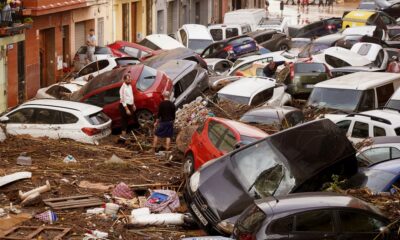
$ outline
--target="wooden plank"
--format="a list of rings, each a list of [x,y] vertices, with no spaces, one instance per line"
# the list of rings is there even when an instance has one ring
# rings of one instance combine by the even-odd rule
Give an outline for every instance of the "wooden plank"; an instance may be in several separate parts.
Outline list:
[[[44,200],[44,202],[49,201],[53,202],[54,201],[59,201],[73,199],[77,199],[84,198],[93,197],[93,195],[78,195],[76,196],[67,197],[57,198],[52,198]]]
[[[69,209],[74,208],[89,207],[102,205],[104,203],[100,202],[102,203],[92,203],[77,205],[73,206],[57,207],[53,209],[56,210]]]
[[[79,196],[74,196],[62,198],[58,198],[48,199],[44,200],[44,203],[54,209],[66,209],[75,208],[86,207],[102,205],[103,201],[98,198],[93,196],[94,195],[77,195]]]
[[[0,236],[0,239],[13,240],[34,240],[37,235],[41,235],[39,234],[48,230],[53,230],[60,231],[60,234],[56,235],[53,239],[60,240],[72,229],[70,228],[48,227],[28,226],[20,226],[18,227],[14,227],[2,235],[4,236]],[[7,235],[9,235],[19,230],[20,229],[32,229],[32,231],[29,235],[22,237],[7,237]]]
[[[60,206],[75,205],[83,203],[98,202],[104,203],[99,199],[89,199],[87,200],[83,200],[71,201],[55,203],[47,203],[47,205],[52,206]]]

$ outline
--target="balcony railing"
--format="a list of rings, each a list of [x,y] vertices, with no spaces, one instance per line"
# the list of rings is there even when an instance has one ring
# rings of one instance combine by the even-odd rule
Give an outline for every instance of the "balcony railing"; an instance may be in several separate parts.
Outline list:
[[[28,15],[27,11],[21,8],[14,8],[16,9],[8,8],[3,8],[0,12],[0,36],[8,36],[22,33],[24,29],[33,27],[32,26],[32,20],[29,18],[25,18],[24,16]]]

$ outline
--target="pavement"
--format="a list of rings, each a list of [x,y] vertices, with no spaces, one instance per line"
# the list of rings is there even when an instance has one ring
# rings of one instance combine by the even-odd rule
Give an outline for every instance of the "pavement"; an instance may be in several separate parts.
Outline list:
[[[318,5],[310,5],[308,9],[306,8],[304,9],[300,7],[291,5],[285,5],[284,7],[283,16],[290,19],[290,25],[303,25],[326,18],[335,17],[342,17],[344,12],[353,10],[357,8],[358,3],[350,2],[342,2],[338,3],[334,3],[333,8],[328,9],[328,7],[324,7],[318,8]],[[270,2],[269,14],[277,17],[281,17],[280,5],[280,1],[274,0]],[[320,0],[314,0],[317,2]],[[297,2],[297,0],[294,1]],[[312,2],[312,0],[309,1]]]

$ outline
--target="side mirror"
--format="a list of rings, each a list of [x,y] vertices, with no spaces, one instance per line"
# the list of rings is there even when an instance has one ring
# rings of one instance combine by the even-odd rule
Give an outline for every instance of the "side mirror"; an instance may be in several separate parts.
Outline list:
[[[7,123],[9,120],[9,118],[5,116],[1,116],[3,117],[0,117],[0,123]]]

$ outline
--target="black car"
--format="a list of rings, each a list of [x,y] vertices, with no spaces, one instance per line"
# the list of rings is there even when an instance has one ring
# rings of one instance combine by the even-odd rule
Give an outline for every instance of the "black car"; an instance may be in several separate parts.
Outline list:
[[[192,50],[187,48],[181,47],[182,48],[178,48],[170,50],[166,50],[150,58],[149,58],[142,62],[145,65],[153,68],[157,68],[171,60],[188,60],[193,61],[199,64],[202,68],[207,69],[208,69],[207,63],[195,52]]]
[[[342,27],[342,19],[340,18],[330,18],[326,19],[314,22],[298,29],[290,29],[289,32],[291,37],[296,38],[314,38],[319,37],[338,32]]]
[[[395,232],[391,233],[388,226],[390,222],[379,210],[367,203],[357,198],[346,195],[324,192],[319,193],[310,193],[292,194],[281,197],[271,197],[261,200],[257,200],[245,210],[235,225],[233,234],[235,239],[276,239],[283,240],[319,240],[323,239],[330,240],[362,240],[385,239],[396,239]]]
[[[248,33],[246,35],[252,38],[261,46],[271,51],[289,50],[290,46],[290,41],[287,36],[283,33],[278,32],[275,30],[262,30],[260,31],[256,31]]]
[[[247,55],[256,53],[258,50],[257,44],[255,40],[247,36],[239,36],[220,41],[214,43],[205,49],[201,55],[201,57],[206,58],[218,58],[227,59],[231,61],[234,61],[240,57]]]
[[[231,152],[202,166],[187,182],[184,196],[189,208],[195,219],[201,227],[210,233],[230,234],[235,222],[244,209],[253,203],[254,199],[272,196],[286,195],[290,193],[319,191],[325,182],[330,182],[332,174],[349,177],[355,174],[358,169],[355,149],[345,135],[334,123],[327,119],[323,119],[310,122],[290,128]]]
[[[400,18],[400,1],[396,0],[397,1],[379,0],[362,0],[359,5],[357,9],[376,10],[380,10],[386,13],[392,17],[395,18]]]
[[[303,112],[299,109],[293,107],[287,106],[279,107],[263,106],[251,110],[245,113],[240,119],[241,122],[253,124],[263,124],[276,126],[278,129],[282,129],[294,126],[304,122],[304,116]]]

